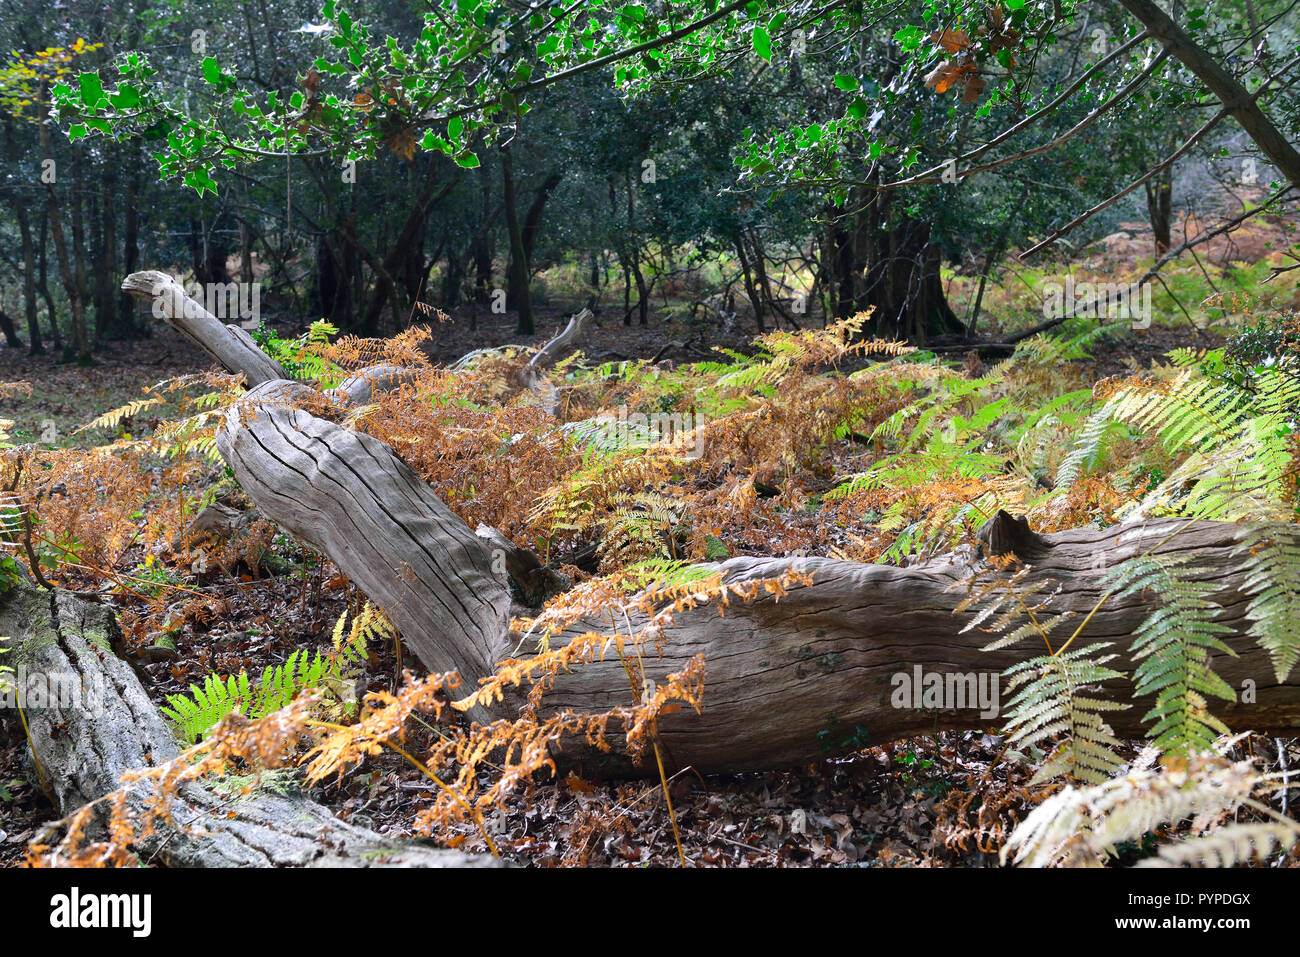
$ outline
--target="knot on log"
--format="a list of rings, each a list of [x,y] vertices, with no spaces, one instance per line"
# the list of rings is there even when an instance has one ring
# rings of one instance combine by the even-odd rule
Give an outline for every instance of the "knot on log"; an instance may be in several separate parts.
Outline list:
[[[1001,556],[1012,553],[1023,560],[1031,552],[1041,547],[1043,542],[1039,536],[1030,530],[1027,519],[1023,516],[1018,518],[1001,509],[977,531],[977,538],[984,545],[987,556]]]

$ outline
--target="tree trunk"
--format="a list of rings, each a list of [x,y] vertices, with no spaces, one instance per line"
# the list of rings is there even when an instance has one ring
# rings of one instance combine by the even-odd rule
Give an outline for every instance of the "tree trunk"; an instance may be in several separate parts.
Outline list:
[[[120,291],[113,279],[119,275],[116,258],[117,237],[116,232],[116,206],[114,192],[117,177],[116,164],[112,161],[110,153],[101,173],[102,184],[99,197],[100,241],[99,253],[96,258],[94,281],[95,286],[96,336],[101,340],[111,335],[120,338],[125,338],[119,323],[118,301],[120,297]]]
[[[2,309],[0,309],[0,333],[2,333],[6,341],[7,346],[11,348],[23,348],[23,344],[17,333],[15,325],[11,317]]]
[[[507,308],[517,310],[518,314],[517,333],[524,335],[535,334],[535,329],[529,284],[528,256],[523,239],[522,225],[518,214],[516,185],[514,175],[513,160],[509,149],[501,149],[503,200],[510,248],[509,269],[507,280]]]
[[[1172,191],[1173,169],[1171,164],[1165,167],[1151,180],[1144,184],[1149,221],[1153,230],[1156,258],[1162,257],[1172,247]]]
[[[38,247],[39,269],[38,287],[46,306],[50,326],[52,346],[57,353],[63,349],[58,323],[57,314],[48,281],[48,256],[47,252],[50,217],[50,210],[48,204],[43,207],[42,214],[40,241]]]
[[[948,334],[964,334],[965,328],[948,305],[941,281],[939,248],[932,242],[929,224],[904,214],[892,215],[890,194],[880,194],[862,211],[832,225],[831,252],[835,260],[827,270],[839,283],[833,298],[837,317],[846,317],[873,310],[866,332],[923,343],[930,337]]]
[[[647,676],[658,683],[702,653],[708,670],[703,714],[681,713],[662,718],[659,735],[675,765],[722,771],[783,767],[816,760],[839,729],[862,727],[876,744],[942,727],[990,727],[999,723],[974,707],[948,713],[893,707],[890,686],[897,674],[999,672],[1027,656],[1023,648],[988,654],[979,650],[991,639],[977,630],[960,634],[972,616],[953,614],[964,593],[955,587],[979,565],[972,558],[951,557],[908,569],[814,558],[801,563],[815,583],[792,589],[779,603],[768,596],[747,604],[733,602],[723,618],[712,605],[677,614],[658,657],[646,660]],[[328,555],[352,581],[389,613],[420,659],[432,671],[456,670],[472,688],[518,641],[505,630],[510,595],[504,577],[493,573],[492,551],[466,528],[388,447],[294,408],[311,390],[270,381],[254,390],[227,417],[218,447],[248,495],[268,517]],[[990,532],[992,551],[1012,550],[1038,571],[1025,585],[1047,576],[1063,585],[1059,607],[1086,613],[1101,596],[1104,569],[1157,544],[1181,521],[1165,520],[1103,531],[1083,530],[1036,537],[1006,518]],[[1220,621],[1234,630],[1241,658],[1215,657],[1214,668],[1232,685],[1270,673],[1266,654],[1245,633],[1242,563],[1233,555],[1242,529],[1230,523],[1198,522],[1162,550],[1169,554],[1193,554],[1220,586],[1226,609]],[[628,675],[613,656],[560,675],[545,700],[548,710],[601,711],[628,701]],[[1257,704],[1222,708],[1223,718],[1260,730],[1292,729],[1300,723],[1300,684],[1261,688]],[[1087,628],[1081,642],[1114,641],[1123,648],[1139,623],[1157,607],[1150,596],[1106,602]],[[712,567],[734,582],[777,577],[792,567],[789,560],[738,558]],[[1120,734],[1137,735],[1145,706],[1115,714],[1112,723]],[[552,640],[552,648],[586,632],[607,632],[606,620],[583,620]],[[576,744],[576,758],[610,770],[620,759],[599,757]],[[634,632],[649,622],[634,614],[628,623]],[[833,739],[831,752],[853,749]]]
[[[133,158],[129,161],[131,172],[127,179],[125,199],[123,205],[123,271],[128,275],[136,271],[139,260],[139,196],[141,181],[141,173],[138,164]],[[117,325],[123,337],[134,339],[141,334],[137,326],[135,304],[129,294],[123,292],[118,295],[117,314]]]
[[[405,322],[399,303],[399,284],[405,263],[409,263],[411,255],[417,255],[423,265],[423,245],[424,225],[433,208],[449,194],[459,180],[454,176],[438,188],[437,164],[431,161],[420,193],[381,262],[357,240],[355,233],[349,228],[345,233],[348,240],[376,274],[376,284],[362,321],[362,329],[369,332],[376,329],[385,302],[391,303],[394,315],[394,325],[399,326]]]
[[[154,271],[133,273],[122,283],[122,290],[134,296],[152,301],[161,300],[160,307],[166,311],[169,323],[229,371],[243,374],[249,386],[273,379],[286,379],[286,373],[277,362],[261,351],[246,331],[237,324],[223,324],[200,304],[186,295],[182,287],[167,274]]]
[[[64,239],[60,205],[55,187],[56,179],[52,176],[46,184],[47,194],[47,220],[56,252],[62,282],[69,300],[72,316],[72,341],[70,347],[73,356],[83,362],[90,362],[90,350],[84,311],[83,282],[78,282]],[[55,170],[47,120],[38,124],[40,145],[43,158]],[[42,87],[40,100],[44,99],[44,88]],[[51,307],[52,321],[54,313]]]
[[[18,222],[23,252],[23,271],[25,312],[30,343],[30,352],[34,355],[43,354],[44,350],[38,318],[35,275],[36,268],[34,247],[26,204],[20,201],[14,205],[16,218]]]
[[[741,268],[746,291],[746,295],[750,302],[754,316],[757,330],[760,334],[766,331],[763,315],[763,305],[757,288],[754,281],[752,271],[741,233],[737,232],[733,239],[733,243]]]
[[[537,237],[546,203],[554,191],[562,181],[564,176],[563,171],[555,171],[549,175],[536,192],[523,221],[521,233],[524,252],[529,266],[533,263]]]
[[[82,151],[75,143],[72,147],[73,165],[73,179],[70,202],[72,235],[71,254],[77,299],[80,304],[80,320],[74,310],[74,322],[73,337],[78,359],[84,363],[90,361],[90,345],[89,328],[85,314],[85,307],[89,300],[86,266],[87,253],[83,210],[84,178],[82,166]]]

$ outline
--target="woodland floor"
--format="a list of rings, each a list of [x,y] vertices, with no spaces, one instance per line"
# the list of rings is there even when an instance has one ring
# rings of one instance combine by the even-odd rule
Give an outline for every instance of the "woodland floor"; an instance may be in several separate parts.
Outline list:
[[[995,848],[1026,811],[1027,768],[999,760],[1002,739],[992,733],[943,733],[865,750],[791,772],[701,777],[687,770],[673,776],[669,787],[686,857],[696,866],[996,866],[996,857],[979,848]],[[259,568],[197,574],[184,582],[209,594],[221,612],[216,616],[186,614],[183,600],[173,604],[175,652],[148,651],[140,665],[158,702],[211,672],[256,674],[300,648],[320,647],[348,600],[350,588],[334,570],[280,536]],[[672,866],[678,862],[671,821],[660,786],[648,781],[602,785],[573,778],[535,785],[521,811],[498,822],[504,855],[527,865]],[[208,365],[198,353],[168,330],[159,328],[143,342],[108,345],[89,369],[0,347],[0,381],[29,380],[35,390],[12,410],[19,442],[38,436],[46,420],[54,420],[61,443],[83,445],[108,438],[70,432],[99,413],[139,396],[140,387]],[[395,836],[409,835],[414,818],[434,799],[425,778],[388,753],[314,795],[345,818]],[[11,722],[0,736],[0,867],[21,863],[24,845],[54,811],[34,784],[21,733]],[[687,338],[680,327],[623,325],[609,320],[590,335],[585,351],[594,359],[652,356],[669,341]],[[475,331],[464,321],[434,327],[433,351],[437,359],[453,359],[476,347],[515,341],[512,318],[480,314]],[[1192,344],[1187,330],[1156,327],[1135,334],[1088,372],[1096,378],[1121,372],[1125,355],[1144,363],[1176,346]],[[1264,771],[1300,765],[1300,742],[1251,737],[1237,747],[1260,758]],[[377,648],[368,673],[369,689],[394,688],[400,669],[393,647]],[[125,621],[149,604],[149,589],[136,582],[137,593],[111,597]],[[547,339],[566,312],[555,308],[539,320],[535,343]],[[466,824],[450,842],[471,850],[483,846],[474,826]],[[127,653],[145,651],[128,627]],[[736,329],[736,346],[752,333]]]

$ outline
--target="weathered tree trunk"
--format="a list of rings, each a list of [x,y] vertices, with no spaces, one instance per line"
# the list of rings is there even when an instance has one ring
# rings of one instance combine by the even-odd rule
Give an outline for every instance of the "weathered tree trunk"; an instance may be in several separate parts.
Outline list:
[[[121,637],[111,611],[61,591],[46,592],[22,583],[0,600],[0,635],[8,636],[6,657],[26,687],[61,691],[26,709],[33,752],[60,812],[67,814],[117,789],[123,773],[161,766],[179,755],[176,739],[131,668],[113,652]],[[301,866],[492,866],[496,859],[396,841],[337,819],[329,810],[299,792],[262,789],[237,797],[191,782],[165,802],[170,816],[134,848],[142,860],[184,867]],[[151,820],[156,813],[149,803],[157,794],[151,781],[138,781],[128,789],[128,810]]]
[[[961,633],[971,615],[954,613],[965,593],[959,584],[984,564],[975,554],[954,554],[908,569],[817,558],[804,560],[737,558],[711,567],[735,582],[778,577],[794,564],[813,576],[813,584],[746,603],[733,601],[722,616],[712,604],[680,612],[666,632],[661,655],[646,655],[646,676],[658,683],[700,654],[707,667],[703,714],[684,711],[659,719],[659,739],[676,765],[716,771],[782,767],[939,728],[997,726],[978,706],[948,711],[893,706],[896,675],[996,673],[1042,649],[1021,647],[985,654],[989,636],[976,629]],[[517,639],[507,634],[509,561],[496,561],[491,540],[477,538],[388,446],[305,411],[315,392],[302,384],[264,380],[228,412],[217,445],[246,492],[265,515],[318,548],[391,617],[422,662],[432,671],[456,670],[471,688],[509,654]],[[1246,632],[1245,569],[1237,552],[1242,529],[1231,523],[1196,521],[1164,543],[1183,519],[1160,519],[1108,529],[1037,535],[1001,512],[984,530],[985,545],[991,554],[1013,553],[1032,568],[1026,586],[1046,578],[1061,586],[1056,608],[1086,612],[1098,602],[1106,569],[1162,543],[1161,554],[1194,554],[1218,592],[1237,658],[1217,654],[1212,664],[1230,685],[1254,681],[1257,700],[1217,709],[1231,725],[1263,731],[1289,731],[1300,725],[1300,682],[1275,683],[1268,656]],[[617,659],[584,665],[558,678],[545,700],[550,709],[596,712],[631,703],[627,673]],[[1159,596],[1139,595],[1105,601],[1080,636],[1080,644],[1112,640],[1122,655],[1138,625],[1159,605]],[[569,760],[626,771],[625,759],[570,744]],[[1108,714],[1117,733],[1137,736],[1146,707]],[[579,621],[565,634],[608,633],[606,621]],[[647,624],[634,613],[622,630]]]
[[[132,273],[122,284],[122,291],[154,303],[168,323],[229,371],[244,375],[246,383],[251,387],[269,380],[288,378],[281,366],[259,349],[248,333],[236,324],[224,324],[196,301],[187,296],[181,286],[167,274],[155,271]]]
[[[940,250],[931,237],[930,224],[892,211],[890,194],[878,194],[866,208],[830,227],[826,251],[833,259],[826,271],[839,283],[832,296],[836,316],[845,317],[874,309],[867,333],[922,342],[936,335],[964,333],[964,327],[947,302],[940,276]]]

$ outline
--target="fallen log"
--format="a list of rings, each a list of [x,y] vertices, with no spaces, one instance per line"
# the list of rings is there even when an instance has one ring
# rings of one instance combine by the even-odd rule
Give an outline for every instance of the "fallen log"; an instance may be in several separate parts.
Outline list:
[[[112,650],[122,640],[112,611],[61,591],[47,592],[23,583],[0,597],[0,636],[5,636],[6,662],[17,670],[15,683],[24,690],[32,751],[59,812],[68,814],[116,790],[124,773],[159,767],[181,753],[172,732],[129,665]],[[166,817],[159,817],[154,782],[140,779],[126,789],[128,810],[134,818],[156,821],[156,828],[133,848],[141,860],[175,866],[214,867],[261,866],[492,866],[496,859],[391,839],[337,819],[330,810],[295,789],[258,788],[247,795],[193,782],[182,785],[174,796],[166,798]]]
[[[243,328],[235,324],[224,324],[201,304],[187,295],[181,285],[165,272],[144,271],[130,274],[122,284],[122,291],[154,303],[155,311],[166,322],[230,372],[243,375],[247,385],[252,386],[268,380],[287,378],[287,373],[277,362],[262,351]]]
[[[686,710],[660,718],[658,738],[675,765],[715,771],[785,767],[942,728],[997,728],[997,706],[915,707],[894,696],[900,676],[996,674],[1042,649],[981,650],[991,638],[977,629],[962,631],[972,617],[954,613],[964,596],[959,584],[985,565],[979,555],[960,553],[907,569],[839,561],[737,558],[709,567],[736,582],[776,578],[796,566],[812,575],[812,584],[721,610],[711,604],[680,612],[666,632],[659,656],[646,655],[646,676],[659,683],[700,654],[707,668],[702,715]],[[217,446],[249,496],[265,515],[317,547],[390,616],[421,661],[432,671],[456,670],[470,687],[493,672],[519,640],[507,632],[509,569],[494,563],[491,545],[473,534],[388,446],[307,411],[320,394],[303,385],[270,381],[250,390],[226,415]],[[1024,523],[1001,514],[986,530],[988,552],[1013,553],[1032,568],[1025,586],[1049,578],[1059,589],[1056,608],[1086,613],[1101,599],[1105,569],[1158,545],[1162,554],[1192,553],[1216,587],[1236,657],[1215,655],[1214,669],[1234,688],[1251,681],[1251,696],[1214,710],[1233,727],[1284,733],[1300,727],[1300,683],[1275,681],[1268,656],[1247,633],[1245,569],[1237,553],[1243,529],[1231,523],[1162,519],[1107,529],[1034,535]],[[544,699],[547,709],[594,713],[633,703],[623,663],[605,659],[560,675]],[[1105,601],[1080,636],[1079,645],[1114,641],[1122,669],[1133,670],[1127,640],[1159,603],[1159,596],[1136,595]],[[1107,716],[1119,735],[1140,736],[1146,707],[1142,701]],[[568,741],[568,759],[618,771],[629,770],[619,753],[607,757]],[[552,648],[581,633],[609,633],[607,621],[580,621],[552,641]],[[648,622],[634,613],[627,622],[635,632]],[[499,706],[509,716],[514,701]]]
[[[529,388],[535,388],[542,377],[566,352],[575,347],[594,318],[594,312],[585,308],[570,319],[565,328],[561,331],[534,354],[522,371],[521,378],[524,385]]]

